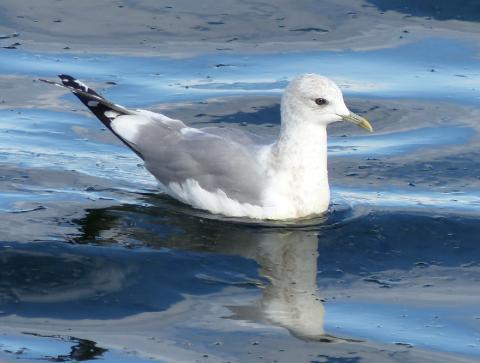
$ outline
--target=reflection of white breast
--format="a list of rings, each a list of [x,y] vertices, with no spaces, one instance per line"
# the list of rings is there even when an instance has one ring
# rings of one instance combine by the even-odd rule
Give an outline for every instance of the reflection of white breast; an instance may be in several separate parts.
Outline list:
[[[261,267],[260,273],[271,282],[263,291],[260,308],[265,318],[273,324],[285,327],[294,335],[300,338],[314,339],[324,335],[324,308],[317,290],[316,280],[317,268],[317,236],[305,233],[287,233],[283,235],[274,234],[282,239],[263,240],[259,245],[257,260]]]

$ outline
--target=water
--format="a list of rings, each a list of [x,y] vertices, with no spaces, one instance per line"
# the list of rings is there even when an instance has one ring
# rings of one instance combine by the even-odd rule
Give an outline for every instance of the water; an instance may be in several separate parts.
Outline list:
[[[353,1],[347,6],[332,3],[272,6],[266,2],[221,4],[213,11],[186,1],[154,7],[144,2],[106,3],[79,28],[72,16],[92,6],[44,2],[29,11],[23,2],[8,1],[0,45],[20,44],[0,52],[0,277],[0,361],[38,361],[179,362],[477,362],[480,357],[480,251],[478,243],[480,206],[479,129],[480,67],[478,63],[478,18],[474,2],[465,2],[465,12],[441,2],[432,8],[411,2]],[[300,72],[319,72],[335,79],[344,89],[348,106],[371,120],[376,132],[368,135],[350,125],[333,125],[329,131],[329,172],[332,189],[332,206],[326,216],[289,223],[256,221],[218,216],[192,209],[157,193],[155,180],[146,172],[138,158],[115,139],[70,94],[35,80],[67,72],[81,78],[117,103],[157,110],[199,126],[211,124],[248,129],[272,140],[278,131],[279,97],[289,78]],[[130,11],[129,25],[124,25],[122,40],[107,31],[121,11]],[[170,33],[156,29],[174,13],[180,18]],[[255,35],[243,24],[259,24]],[[52,26],[62,30],[55,37]],[[204,42],[198,47],[199,31]]]

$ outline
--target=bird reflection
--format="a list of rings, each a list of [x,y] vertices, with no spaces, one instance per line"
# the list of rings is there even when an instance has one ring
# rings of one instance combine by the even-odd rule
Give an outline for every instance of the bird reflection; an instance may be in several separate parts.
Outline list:
[[[232,313],[231,319],[245,320],[266,323],[285,328],[294,336],[300,339],[328,342],[343,340],[325,333],[324,326],[325,308],[317,286],[317,267],[319,240],[318,231],[321,226],[326,226],[333,222],[323,215],[313,220],[303,221],[303,225],[291,224],[252,225],[227,222],[210,215],[200,214],[187,218],[189,211],[182,210],[183,216],[176,213],[169,214],[169,223],[183,229],[185,233],[181,234],[177,233],[168,238],[152,243],[173,248],[236,255],[255,260],[259,266],[259,274],[269,282],[263,286],[260,297],[253,306],[228,306]],[[163,199],[156,199],[152,203],[165,203]],[[176,209],[177,205],[169,205],[169,210]],[[165,214],[165,209],[162,204],[160,214]],[[151,213],[159,212],[159,209],[150,209]]]
[[[261,284],[261,291],[256,302],[249,306],[228,306],[231,312],[230,319],[259,322],[285,328],[294,336],[302,340],[331,341],[337,339],[326,334],[324,328],[325,309],[317,287],[318,226],[305,228],[278,226],[251,225],[212,219],[208,217],[179,212],[176,205],[165,207],[165,205],[149,207],[126,205],[87,211],[84,218],[75,220],[79,233],[73,242],[80,244],[135,244],[155,248],[165,248],[218,254],[217,260],[223,259],[222,254],[237,256],[257,261],[259,274],[266,283]],[[75,301],[85,306],[84,300],[94,305],[97,296],[119,296],[118,303],[108,306],[109,314],[135,313],[128,305],[136,301],[129,289],[143,292],[138,297],[145,304],[150,301],[154,310],[168,312],[169,308],[191,290],[200,291],[205,294],[220,287],[211,285],[200,288],[183,283],[182,276],[194,275],[202,268],[193,266],[173,279],[147,287],[160,274],[175,274],[175,270],[168,270],[162,266],[175,266],[175,257],[181,261],[181,254],[155,254],[156,264],[141,264],[141,257],[119,252],[117,257],[110,251],[108,259],[105,254],[96,255],[95,249],[87,249],[89,255],[67,258],[65,254],[51,255],[59,269],[64,271],[62,279],[55,278],[56,289],[48,288],[48,295],[42,290],[20,281],[8,285],[10,290],[13,285],[28,287],[28,291],[16,295],[20,301],[36,303],[47,302]],[[71,276],[66,274],[73,259],[80,265]],[[7,259],[13,263],[24,255],[19,250]],[[37,270],[52,272],[47,267],[43,268],[43,258],[38,264]],[[85,311],[70,305],[77,315]],[[232,265],[232,273],[237,273],[241,267]],[[89,288],[79,289],[79,283],[83,281],[87,287],[91,284]],[[28,268],[30,262],[24,262],[19,265]],[[99,316],[106,313],[97,306]],[[114,267],[114,274],[104,273]],[[61,295],[52,293],[57,290],[62,291]],[[85,272],[76,275],[78,268]],[[159,301],[155,296],[164,296]],[[325,223],[325,219],[315,221]],[[152,294],[152,286],[157,293]],[[52,280],[45,276],[45,281]]]
[[[270,233],[259,238],[253,258],[260,264],[259,273],[270,282],[262,291],[261,297],[253,307],[230,307],[236,319],[255,320],[255,318],[288,329],[291,334],[303,340],[331,340],[332,338],[325,335],[324,326],[325,309],[316,284],[318,248],[318,240],[316,235],[311,232],[295,231],[280,233]]]
[[[266,323],[285,328],[294,336],[302,340],[333,341],[338,339],[325,334],[324,325],[325,309],[317,286],[318,228],[296,228],[292,226],[285,228],[245,225],[218,220],[206,219],[198,215],[180,214],[173,212],[175,208],[166,209],[154,208],[142,209],[142,218],[144,222],[146,217],[145,212],[149,214],[148,223],[143,223],[141,229],[133,228],[130,232],[136,237],[153,246],[213,253],[236,255],[255,260],[259,266],[259,274],[269,282],[262,288],[260,297],[254,306],[228,306],[232,313],[229,318]],[[166,223],[165,216],[169,225],[181,229],[183,233],[177,232],[165,237],[165,231],[156,231],[157,227]],[[128,213],[122,215],[131,220],[139,220],[138,207],[128,207]],[[326,224],[326,217],[322,217],[314,222]],[[91,233],[93,227],[82,227]],[[148,225],[149,233],[145,233],[145,225]],[[112,220],[105,215],[102,220]],[[116,223],[123,227],[128,223]],[[96,210],[95,220],[99,217]],[[94,222],[89,225],[99,225]]]

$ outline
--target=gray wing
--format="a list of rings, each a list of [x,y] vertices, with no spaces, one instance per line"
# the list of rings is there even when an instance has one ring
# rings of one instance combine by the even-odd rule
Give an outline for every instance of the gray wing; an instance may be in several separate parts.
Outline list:
[[[198,129],[190,128],[179,122],[172,125],[156,116],[153,121],[140,127],[134,141],[135,148],[141,153],[147,168],[162,184],[167,185],[172,182],[182,183],[188,179],[195,179],[203,189],[213,192],[221,188],[230,198],[235,199],[242,203],[258,203],[263,180],[261,168],[258,160],[257,153],[261,145],[256,144],[246,133],[236,130],[229,134],[223,130],[217,134],[215,128]]]
[[[73,92],[108,129],[145,161],[146,168],[165,186],[172,182],[182,183],[189,179],[195,179],[204,190],[214,192],[219,189],[223,191],[231,198],[243,203],[257,204],[262,188],[262,171],[256,154],[260,146],[253,138],[239,130],[227,130],[216,128],[194,129],[186,126],[183,122],[169,118],[163,115],[143,110],[131,110],[119,105],[112,103],[86,85],[69,75],[60,75],[63,84],[45,80],[42,81],[66,88]]]

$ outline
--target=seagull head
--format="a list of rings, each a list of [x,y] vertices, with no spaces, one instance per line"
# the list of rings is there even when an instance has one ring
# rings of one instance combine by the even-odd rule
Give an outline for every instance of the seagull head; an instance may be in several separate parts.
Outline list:
[[[282,99],[282,117],[292,118],[296,115],[300,116],[303,121],[313,122],[327,126],[328,124],[339,121],[346,121],[351,122],[371,132],[374,131],[368,120],[350,111],[345,104],[341,90],[334,82],[326,77],[315,74],[303,74],[293,79],[288,86]]]

